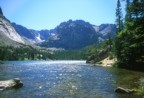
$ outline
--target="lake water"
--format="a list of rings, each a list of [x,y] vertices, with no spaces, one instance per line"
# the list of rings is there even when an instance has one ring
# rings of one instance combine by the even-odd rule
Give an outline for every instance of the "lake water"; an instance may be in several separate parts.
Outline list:
[[[90,64],[86,64],[86,62],[84,61],[9,61],[4,64],[0,64],[0,80],[3,80],[15,78],[20,78],[24,84],[23,88],[17,89],[11,89],[1,92],[0,93],[0,98],[68,98],[120,98],[143,98],[140,96],[128,94],[117,94],[114,92],[115,88],[119,86],[129,88],[136,88],[139,84],[139,80],[143,78],[144,78],[144,73],[137,72],[124,70],[122,69],[108,68],[97,66],[93,66]]]

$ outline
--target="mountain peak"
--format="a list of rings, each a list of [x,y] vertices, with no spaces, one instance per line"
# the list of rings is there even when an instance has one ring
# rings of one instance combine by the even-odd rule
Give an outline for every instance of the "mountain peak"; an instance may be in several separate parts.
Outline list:
[[[0,15],[4,16],[3,15],[3,13],[1,7],[0,8]]]

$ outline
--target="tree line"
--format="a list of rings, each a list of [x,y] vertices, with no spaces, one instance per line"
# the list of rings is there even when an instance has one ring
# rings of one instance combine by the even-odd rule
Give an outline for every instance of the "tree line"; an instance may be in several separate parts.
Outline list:
[[[30,46],[22,46],[18,47],[8,46],[0,46],[0,60],[39,60],[44,59],[42,60],[51,59],[51,55],[50,52],[44,49],[37,49]]]
[[[86,58],[86,49],[84,48],[85,49],[73,50],[67,50],[59,51],[55,51],[52,55],[52,59],[57,60],[85,60]]]
[[[118,61],[118,65],[119,67],[133,69],[144,70],[144,0],[125,0],[126,4],[126,13],[125,18],[123,18],[122,13],[121,1],[119,0],[117,1],[116,16],[117,34],[115,40],[115,53]]]

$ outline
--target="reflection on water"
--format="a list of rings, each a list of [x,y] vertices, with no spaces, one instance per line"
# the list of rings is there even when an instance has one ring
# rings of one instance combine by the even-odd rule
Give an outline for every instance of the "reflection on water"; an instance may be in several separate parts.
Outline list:
[[[111,68],[107,68],[96,66],[95,67],[85,63],[85,61],[13,61],[9,62],[5,62],[5,64],[0,65],[0,80],[10,79],[13,78],[19,77],[23,81],[24,85],[23,87],[17,90],[12,89],[2,92],[0,92],[0,97],[13,97],[11,98],[20,97],[38,97],[45,98],[53,96],[54,97],[60,97],[58,96],[65,97],[63,96],[69,97],[76,98],[74,97],[89,98],[89,97],[96,98],[140,98],[140,96],[132,95],[127,95],[115,94],[114,89],[118,86],[120,86],[128,88],[134,88],[138,86],[138,83],[139,79],[144,77],[144,74],[142,73],[130,71]]]

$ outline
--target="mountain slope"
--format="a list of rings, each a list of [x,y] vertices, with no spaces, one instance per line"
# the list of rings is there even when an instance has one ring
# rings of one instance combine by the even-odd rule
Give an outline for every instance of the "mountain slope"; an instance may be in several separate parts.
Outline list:
[[[103,24],[99,26],[96,26],[82,20],[78,20],[74,21],[70,20],[62,23],[54,29],[50,30],[43,30],[39,31],[37,30],[27,29],[26,27],[13,23],[11,24],[9,20],[4,17],[1,8],[0,9],[0,44],[3,45],[12,45],[25,44],[32,45],[37,44],[43,47],[45,47],[52,48],[50,47],[69,49],[79,49],[83,48],[92,44],[98,43],[101,41],[107,40],[109,37],[113,38],[115,35],[116,26],[112,24]]]
[[[18,33],[25,39],[34,44],[34,43],[38,43],[48,40],[51,35],[51,32],[48,30],[42,30],[38,31],[38,30],[27,29],[26,27],[19,25],[15,23],[12,23],[13,26]]]
[[[45,47],[52,47],[68,49],[79,49],[83,48],[92,44],[99,43],[99,41],[102,41],[108,39],[109,36],[114,37],[115,33],[115,25],[109,24],[103,24],[99,26],[96,26],[82,20],[78,20],[74,21],[70,20],[69,21],[61,23],[60,25],[55,28],[55,35],[51,37],[48,41],[42,43],[40,46]]]
[[[9,20],[4,17],[2,13],[0,13],[0,45],[14,45],[19,43],[20,44],[25,44],[25,42],[21,36],[17,33],[11,24]]]
[[[55,33],[56,35],[51,37],[51,39],[50,39],[46,42],[42,43],[41,46],[54,47],[58,48],[71,49],[79,49],[91,44],[96,43],[98,39],[97,34],[92,26],[92,25],[87,22],[85,22],[81,20],[77,20],[75,21],[69,20],[68,22],[64,22],[60,24],[60,25],[55,28],[56,33]]]
[[[108,39],[109,37],[114,38],[115,37],[116,25],[112,24],[101,24],[100,26],[96,26],[94,25],[93,27],[97,33],[99,38],[99,41],[103,41]]]

